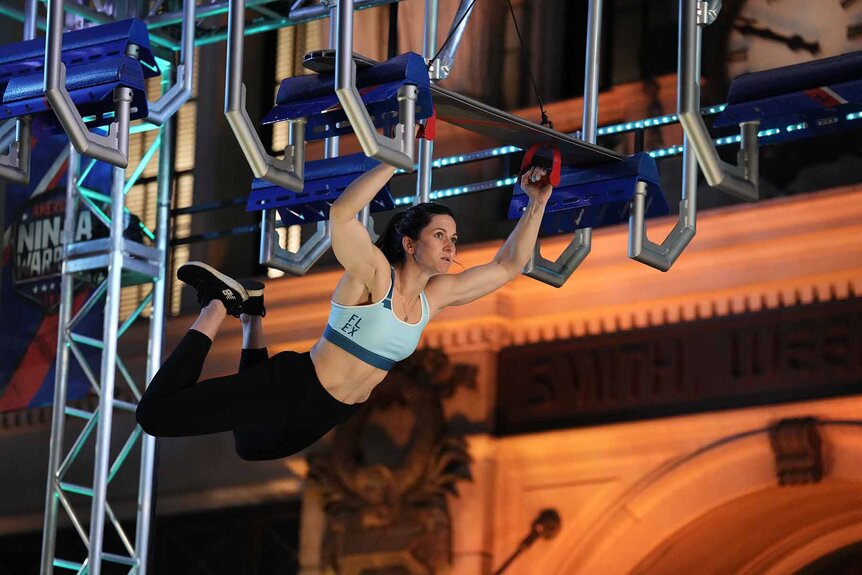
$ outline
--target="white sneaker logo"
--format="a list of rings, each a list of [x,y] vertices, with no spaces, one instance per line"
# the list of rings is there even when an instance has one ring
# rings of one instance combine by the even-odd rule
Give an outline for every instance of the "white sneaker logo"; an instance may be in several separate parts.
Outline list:
[[[233,300],[235,300],[235,297],[233,293],[230,289],[223,289],[222,292],[226,299]]]

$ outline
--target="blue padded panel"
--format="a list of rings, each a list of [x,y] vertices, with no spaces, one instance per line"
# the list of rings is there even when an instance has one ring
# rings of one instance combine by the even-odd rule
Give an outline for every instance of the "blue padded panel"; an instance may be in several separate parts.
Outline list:
[[[427,69],[421,56],[414,53],[407,53],[373,66],[357,69],[357,88],[376,127],[392,126],[398,123],[398,104],[396,97],[399,88],[406,84],[416,85],[419,89],[416,105],[416,119],[423,119],[431,116],[433,108]],[[266,124],[306,117],[306,141],[312,141],[353,132],[349,124],[338,128],[337,124],[348,120],[334,92],[334,78],[332,74],[315,74],[283,79],[276,101],[277,105],[263,118],[262,123]]]
[[[862,76],[862,51],[754,73],[743,74],[733,79],[728,95],[728,104],[734,104],[756,100],[819,87],[859,80]]]
[[[742,121],[760,120],[759,130],[779,130],[778,134],[770,137],[770,143],[801,138],[816,134],[830,133],[858,127],[858,123],[846,122],[846,115],[862,109],[862,51],[830,58],[756,73],[742,75],[734,79],[730,89],[727,109],[713,122],[716,127],[736,126]],[[788,131],[786,127],[806,123],[806,128]]]
[[[150,48],[148,32],[144,22],[137,19],[130,19],[68,32],[63,34],[61,59],[68,67],[86,62],[112,56],[123,56],[128,44],[136,44],[139,48],[139,59],[149,65],[143,67],[145,77],[152,77],[160,73]],[[6,82],[10,76],[31,71],[44,69],[44,57],[46,41],[43,37],[32,40],[0,46],[0,82]]]
[[[403,80],[408,83],[422,87],[430,84],[427,68],[423,58],[415,53],[409,52],[371,66],[358,67],[356,75],[357,90],[397,80]],[[334,93],[334,74],[311,74],[286,79],[282,81],[276,97],[276,105],[287,104],[296,101]]]
[[[627,221],[629,216],[629,203],[634,194],[638,180],[647,182],[647,218],[669,214],[669,209],[661,189],[658,171],[654,158],[645,153],[638,153],[617,163],[599,165],[588,169],[576,169],[563,167],[560,184],[555,188],[546,208],[541,229],[547,233],[565,233],[581,228],[592,228],[618,224]],[[530,200],[519,184],[516,184],[508,213],[509,219],[518,219]]]
[[[140,63],[132,57],[118,56],[69,68],[66,77],[66,88],[82,116],[99,115],[114,111],[113,91],[116,86],[124,86],[133,89],[132,120],[148,116],[148,105],[144,88],[144,77]],[[43,72],[38,72],[14,77],[5,86],[0,83],[0,120],[30,114],[34,115],[33,133],[42,134],[62,133],[62,129],[43,95],[44,83]],[[112,117],[101,117],[87,122],[88,128],[110,124]]]
[[[144,78],[158,75],[159,71],[151,51],[146,25],[140,20],[132,19],[64,33],[61,58],[66,65],[66,87],[82,117],[96,116],[85,123],[91,128],[106,125],[112,121],[115,108],[112,91],[120,85],[133,89],[131,120],[146,117],[148,113]],[[15,44],[0,46],[0,120],[28,114],[34,114],[33,134],[60,133],[62,129],[44,97],[44,60],[45,38]],[[140,60],[124,55],[129,44],[136,44],[139,48]]]
[[[360,153],[353,155],[309,162],[305,164],[304,188],[302,192],[293,192],[261,179],[254,179],[252,186],[252,191],[247,204],[247,211],[259,211],[265,209],[277,209],[285,225],[310,223],[329,219],[329,207],[341,194],[348,185],[361,175],[380,163]],[[389,193],[388,186],[384,186],[370,204],[372,212],[393,209],[394,203]]]

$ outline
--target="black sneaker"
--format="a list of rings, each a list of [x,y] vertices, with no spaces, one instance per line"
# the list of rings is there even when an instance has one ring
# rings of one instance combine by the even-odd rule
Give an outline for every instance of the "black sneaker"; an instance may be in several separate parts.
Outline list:
[[[236,280],[201,262],[192,261],[182,265],[177,271],[177,278],[196,289],[200,306],[204,307],[216,299],[222,301],[229,315],[238,316],[241,312],[242,305],[249,297],[245,288]]]
[[[267,314],[264,304],[264,291],[265,285],[259,281],[248,279],[242,279],[239,282],[246,291],[249,298],[241,303],[240,313],[252,316],[259,316],[263,317]]]

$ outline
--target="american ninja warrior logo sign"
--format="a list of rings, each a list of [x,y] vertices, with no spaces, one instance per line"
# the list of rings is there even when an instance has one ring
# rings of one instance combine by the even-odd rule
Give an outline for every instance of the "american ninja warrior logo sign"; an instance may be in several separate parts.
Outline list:
[[[15,291],[50,312],[55,310],[59,304],[60,294],[60,285],[63,257],[62,235],[65,222],[66,203],[65,189],[55,188],[28,200],[19,210],[12,235],[13,257],[12,278]],[[72,233],[71,241],[77,242],[107,236],[107,230],[88,209],[80,209]]]

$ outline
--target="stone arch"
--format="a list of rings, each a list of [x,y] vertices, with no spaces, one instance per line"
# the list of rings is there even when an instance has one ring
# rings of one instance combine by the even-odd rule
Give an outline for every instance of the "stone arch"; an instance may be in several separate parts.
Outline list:
[[[660,552],[699,520],[708,521],[711,513],[739,501],[744,502],[747,496],[765,496],[761,503],[780,499],[775,493],[790,493],[795,489],[810,489],[827,499],[837,496],[831,485],[848,485],[851,493],[858,489],[862,498],[862,426],[855,422],[825,422],[820,427],[826,443],[827,480],[821,484],[800,488],[778,488],[767,428],[756,429],[726,437],[667,462],[634,484],[610,506],[603,519],[577,540],[573,539],[568,547],[571,551],[564,559],[545,571],[557,575],[580,573],[632,573],[643,567],[654,552]],[[833,527],[820,533],[788,532],[787,537],[793,536],[798,554],[786,558],[802,565],[858,539],[857,525],[862,525],[862,517],[844,514]],[[750,557],[752,564],[761,561],[770,564],[768,555]],[[808,520],[827,521],[820,527],[825,530],[829,518],[813,515]],[[776,554],[783,544],[779,539],[773,550]]]

